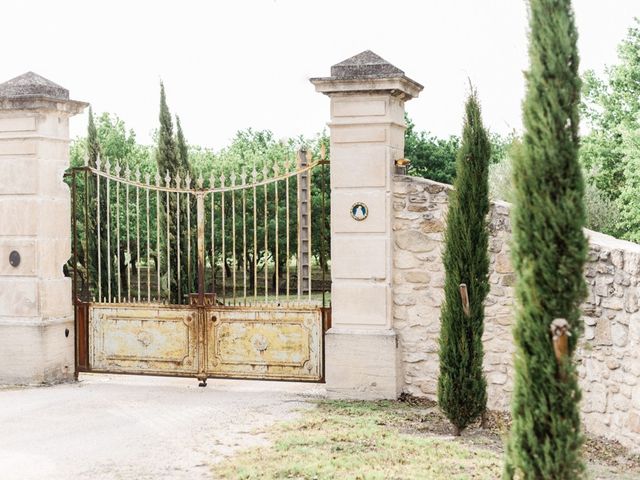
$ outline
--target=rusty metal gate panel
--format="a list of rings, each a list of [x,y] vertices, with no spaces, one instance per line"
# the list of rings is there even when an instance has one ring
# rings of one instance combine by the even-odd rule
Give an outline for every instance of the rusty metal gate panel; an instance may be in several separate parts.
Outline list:
[[[240,309],[222,309],[207,312],[208,347],[207,356],[209,374],[213,377],[226,377],[318,381],[322,380],[322,337],[323,333],[321,312],[320,308],[275,309],[238,308]]]
[[[172,375],[196,374],[198,367],[198,313],[196,309],[177,306],[158,305],[154,307],[150,305],[107,305],[89,305],[89,353],[90,371],[96,371],[126,373],[142,373]]]
[[[273,379],[307,381],[321,381],[323,372],[323,320],[320,308],[244,308],[222,307],[190,308],[184,306],[89,304],[89,371],[97,372],[191,376],[222,378]],[[201,310],[208,321],[201,326],[198,321]],[[207,334],[199,335],[205,329]]]

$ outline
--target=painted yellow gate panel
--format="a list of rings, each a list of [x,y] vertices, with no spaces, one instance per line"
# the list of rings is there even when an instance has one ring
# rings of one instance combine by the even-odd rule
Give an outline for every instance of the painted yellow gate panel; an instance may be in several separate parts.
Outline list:
[[[184,308],[137,306],[131,304],[120,306],[106,306],[94,305],[90,307],[89,318],[89,350],[90,366],[93,371],[126,372],[133,373],[184,374],[197,372],[197,310],[192,308]]]
[[[240,309],[227,309],[207,312],[207,371],[213,376],[248,378],[265,378],[316,381],[322,379],[322,317],[319,309],[282,310],[274,309],[253,309],[244,307]]]

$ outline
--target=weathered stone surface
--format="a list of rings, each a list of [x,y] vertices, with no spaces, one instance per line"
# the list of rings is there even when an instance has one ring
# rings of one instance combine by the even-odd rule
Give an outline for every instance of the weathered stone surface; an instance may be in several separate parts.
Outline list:
[[[604,413],[606,410],[607,400],[607,396],[606,387],[602,383],[594,382],[588,387],[589,395],[585,397],[584,406],[584,412],[595,412]]]
[[[611,264],[618,269],[623,269],[624,265],[624,253],[621,249],[616,249],[611,252]]]
[[[628,327],[625,325],[617,322],[612,325],[611,330],[611,335],[613,344],[619,347],[623,347],[627,344],[628,336]]]
[[[495,256],[495,271],[498,273],[511,273],[513,270],[510,259],[509,255],[505,253],[500,253]]]
[[[604,318],[600,318],[596,324],[595,333],[595,340],[597,345],[612,345],[611,336],[611,328],[609,320]]]
[[[428,236],[421,232],[416,230],[406,230],[395,233],[395,240],[397,247],[402,250],[406,250],[412,252],[431,252],[436,246],[435,244]]]
[[[430,276],[428,272],[422,271],[416,270],[418,271],[410,271],[405,274],[405,281],[412,283],[422,283],[426,284],[429,283]]]
[[[445,227],[444,223],[442,219],[433,218],[429,218],[422,222],[422,226],[421,230],[425,233],[429,233],[444,232]],[[410,212],[412,210],[409,208]]]
[[[421,266],[422,262],[411,252],[402,250],[399,250],[394,253],[394,266],[399,269],[416,268]]]
[[[345,79],[345,78],[366,77],[372,76],[376,77],[403,76],[404,72],[391,64],[370,50],[366,50],[331,67],[331,74],[333,77]]]
[[[634,412],[630,412],[628,417],[628,421],[627,425],[632,432],[640,434],[640,415]]]
[[[637,288],[627,289],[624,295],[624,310],[630,313],[633,313],[639,310],[638,297]]]
[[[28,72],[24,74],[0,84],[0,97],[5,97],[9,98],[13,97],[32,96],[43,96],[61,100],[69,99],[69,91],[45,78],[33,72]]]

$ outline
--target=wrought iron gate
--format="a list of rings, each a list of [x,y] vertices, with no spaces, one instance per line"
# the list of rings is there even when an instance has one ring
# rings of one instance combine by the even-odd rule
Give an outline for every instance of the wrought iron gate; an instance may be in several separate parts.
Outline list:
[[[325,205],[328,174],[323,147],[320,159],[315,161],[304,151],[298,152],[297,161],[263,162],[260,174],[255,163],[249,175],[245,170],[193,181],[189,172],[177,172],[174,176],[130,171],[130,166],[101,161],[70,169],[66,174],[72,190],[72,223],[73,255],[68,267],[73,278],[76,319],[76,371],[186,376],[195,376],[205,384],[208,377],[218,377],[323,381],[323,335],[330,321],[327,286],[329,228]],[[313,281],[312,261],[315,257],[319,273]],[[320,244],[312,249],[312,229]]]

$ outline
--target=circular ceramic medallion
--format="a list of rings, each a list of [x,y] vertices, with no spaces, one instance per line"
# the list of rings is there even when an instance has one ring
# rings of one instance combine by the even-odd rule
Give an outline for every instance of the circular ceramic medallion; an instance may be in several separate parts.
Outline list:
[[[351,208],[350,213],[353,219],[357,221],[361,221],[365,220],[368,216],[368,208],[365,203],[361,202],[355,202]]]

